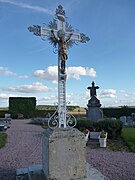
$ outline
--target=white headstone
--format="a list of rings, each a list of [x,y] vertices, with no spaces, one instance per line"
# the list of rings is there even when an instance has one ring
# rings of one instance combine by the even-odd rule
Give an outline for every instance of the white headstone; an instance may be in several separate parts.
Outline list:
[[[5,118],[11,118],[11,114],[6,113],[5,116]]]
[[[126,116],[122,116],[121,115],[120,120],[123,124],[124,125],[126,125],[127,121],[127,120]]]

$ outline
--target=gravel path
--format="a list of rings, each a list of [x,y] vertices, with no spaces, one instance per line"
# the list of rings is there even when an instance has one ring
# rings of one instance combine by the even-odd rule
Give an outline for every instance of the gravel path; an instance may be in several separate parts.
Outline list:
[[[41,155],[42,149],[42,137],[43,129],[39,126],[37,126],[29,124],[29,120],[12,120],[11,128],[7,130],[8,136],[8,140],[6,145],[4,148],[0,149],[0,180],[14,180],[15,178],[15,172],[16,168],[27,167],[34,164],[41,164],[42,154]],[[135,180],[135,153],[123,152],[114,152],[104,149],[92,149],[90,145],[90,143],[87,147],[87,160],[88,162],[111,180]]]
[[[87,147],[87,161],[104,175],[110,179],[111,180],[135,180],[135,153],[129,152],[116,152],[109,150],[103,149],[105,148],[94,149],[90,147],[90,141],[89,144]]]
[[[42,135],[43,129],[39,126],[28,124],[31,121],[29,120],[12,120],[11,125],[11,126],[7,131],[8,137],[6,146],[4,148],[0,149],[0,180],[14,180],[15,178],[15,172],[16,168],[26,167],[35,164],[41,164],[41,160],[42,154],[41,156],[42,140]]]

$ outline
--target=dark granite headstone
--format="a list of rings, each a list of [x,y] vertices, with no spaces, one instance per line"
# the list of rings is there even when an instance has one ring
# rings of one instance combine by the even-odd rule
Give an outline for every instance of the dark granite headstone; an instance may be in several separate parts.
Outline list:
[[[90,88],[90,97],[91,97],[89,101],[88,102],[87,106],[88,108],[87,117],[91,119],[92,120],[99,121],[97,120],[102,120],[103,118],[103,113],[100,107],[101,107],[100,100],[95,96],[97,96],[96,92],[97,91],[95,90],[100,88],[97,86],[95,86],[94,80],[92,83],[92,87],[88,87],[89,90]]]

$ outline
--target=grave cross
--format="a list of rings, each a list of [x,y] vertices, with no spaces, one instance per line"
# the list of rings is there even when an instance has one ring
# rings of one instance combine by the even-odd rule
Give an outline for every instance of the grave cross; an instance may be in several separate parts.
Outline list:
[[[88,87],[87,89],[90,89],[90,97],[97,96],[96,91],[96,89],[99,89],[99,86],[95,86],[94,80],[92,83],[92,87]]]
[[[66,70],[66,60],[68,59],[67,52],[67,48],[72,47],[73,44],[79,42],[85,43],[90,40],[85,34],[81,33],[77,33],[73,30],[71,25],[70,25],[65,21],[66,17],[65,15],[65,11],[61,5],[60,4],[56,10],[56,19],[55,19],[49,23],[48,27],[36,25],[31,26],[27,29],[31,32],[33,32],[34,35],[43,37],[43,39],[46,35],[51,44],[56,48],[57,45],[58,47],[58,117],[57,126],[66,128],[68,124],[67,123],[67,122],[71,123],[71,121],[67,121],[66,118],[66,75],[67,77],[66,73],[65,68]],[[56,120],[55,118],[55,122],[56,124]],[[56,21],[57,19],[57,23]]]

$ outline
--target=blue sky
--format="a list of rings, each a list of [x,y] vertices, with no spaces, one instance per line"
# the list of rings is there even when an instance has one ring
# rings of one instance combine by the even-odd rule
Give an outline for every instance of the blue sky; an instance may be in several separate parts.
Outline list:
[[[29,97],[33,96],[37,98],[37,104],[53,104],[57,102],[57,54],[54,53],[55,49],[49,44],[47,40],[43,41],[40,37],[35,36],[26,29],[31,25],[43,25],[43,23],[47,24],[54,18],[55,10],[60,3],[63,6],[66,12],[67,20],[75,30],[84,33],[90,37],[90,41],[84,44],[80,42],[77,46],[75,45],[68,51],[67,70],[68,77],[67,82],[67,102],[71,102],[72,105],[78,105],[86,107],[89,99],[89,92],[87,88],[93,80],[100,88],[97,93],[103,107],[108,106],[135,105],[135,87],[134,83],[135,67],[135,0],[37,0],[0,0],[0,40],[1,44],[0,49],[0,107],[8,106],[8,99],[10,96]]]

